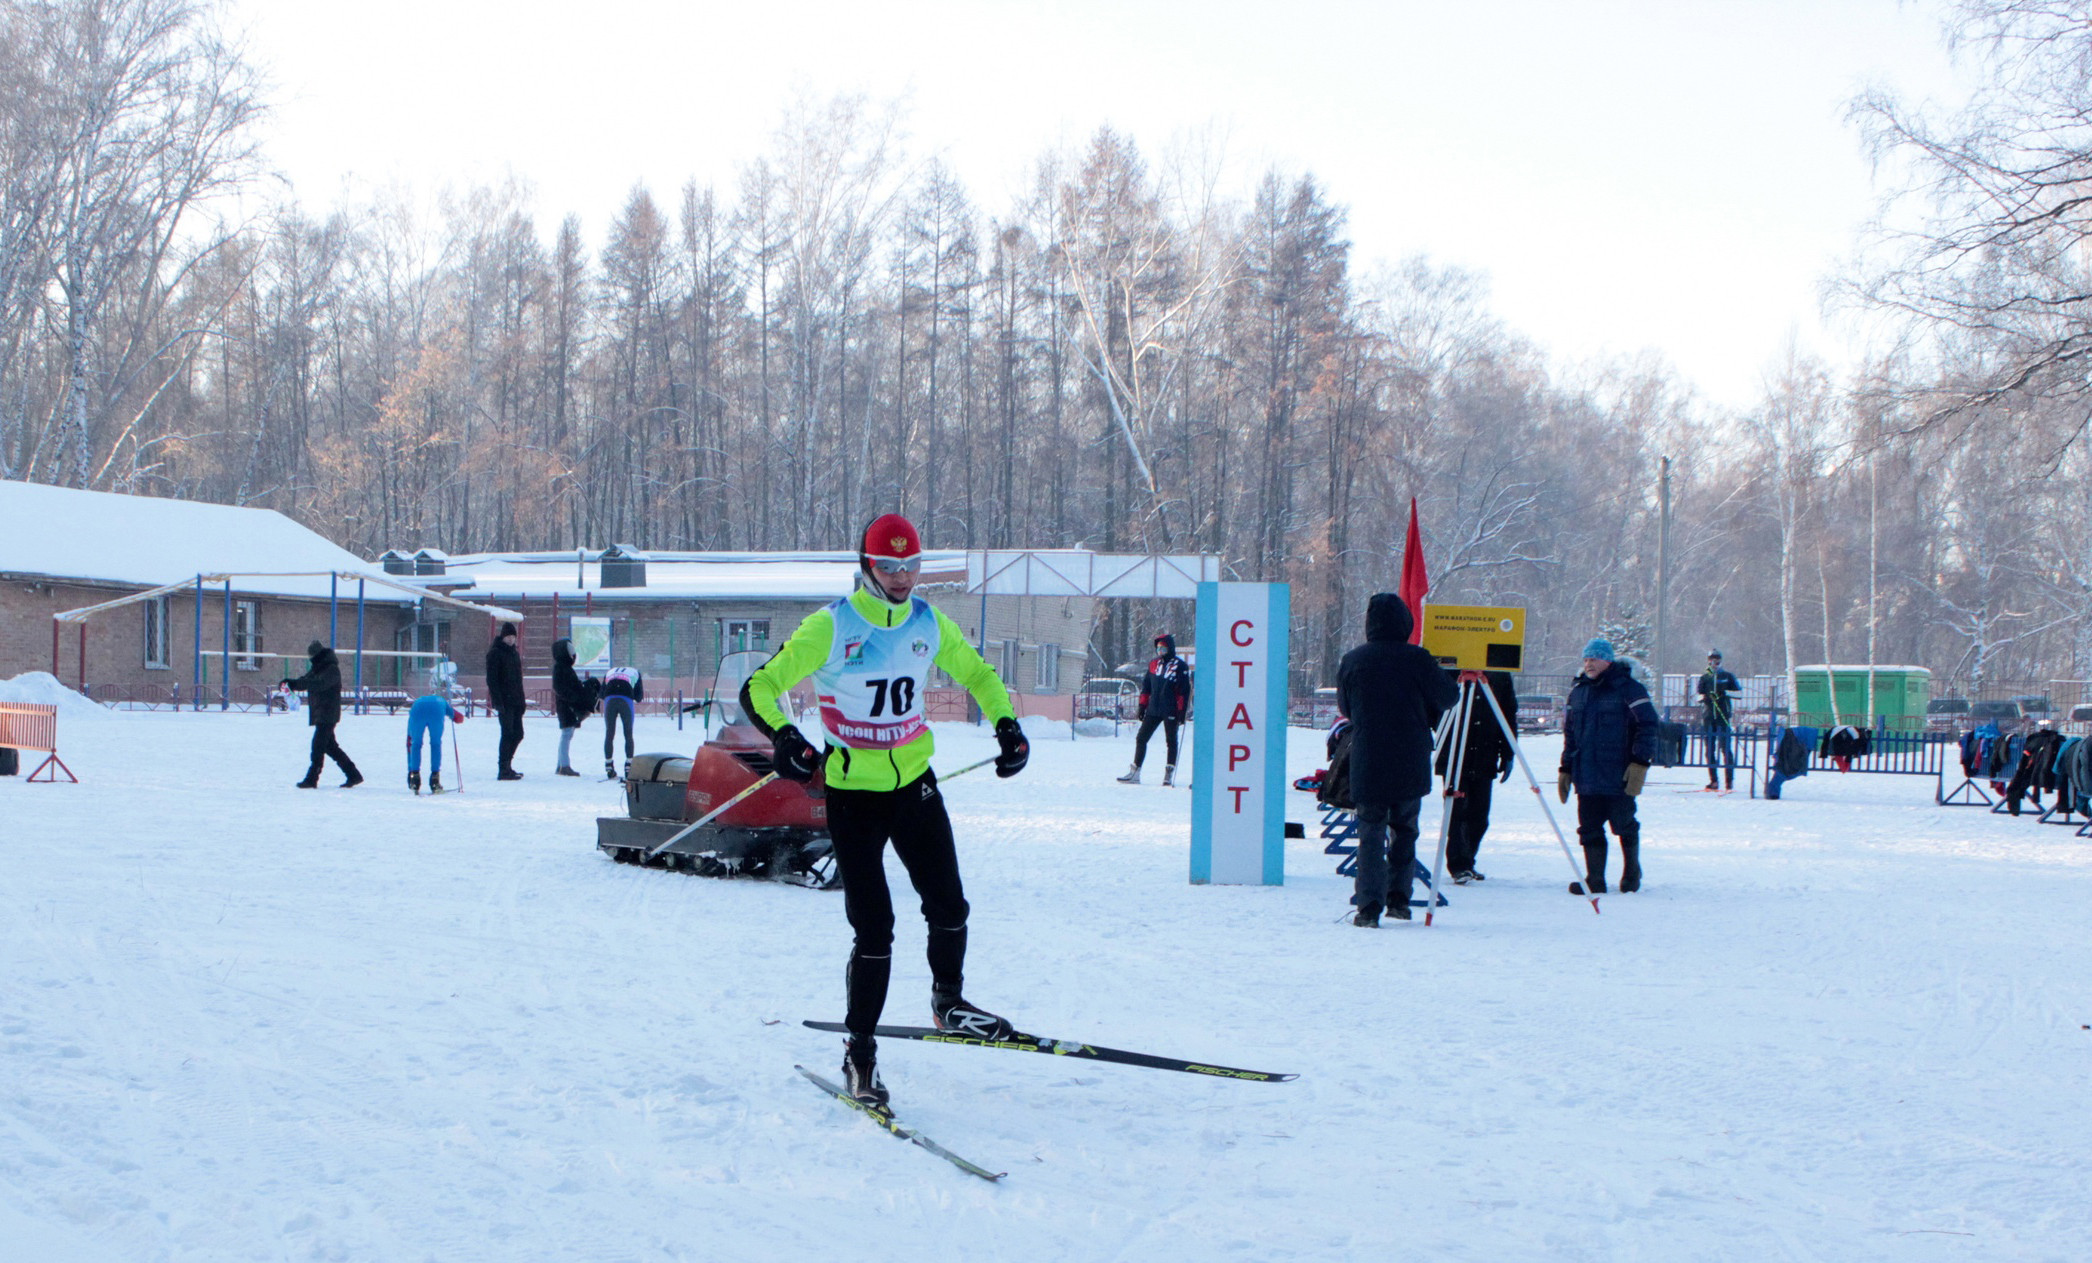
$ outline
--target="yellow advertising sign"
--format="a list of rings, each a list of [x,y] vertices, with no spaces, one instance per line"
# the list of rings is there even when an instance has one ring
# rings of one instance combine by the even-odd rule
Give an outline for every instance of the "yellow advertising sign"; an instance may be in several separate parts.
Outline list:
[[[1485,607],[1444,605],[1426,602],[1421,645],[1446,667],[1467,670],[1497,670],[1516,672],[1522,669],[1526,610],[1518,607]]]

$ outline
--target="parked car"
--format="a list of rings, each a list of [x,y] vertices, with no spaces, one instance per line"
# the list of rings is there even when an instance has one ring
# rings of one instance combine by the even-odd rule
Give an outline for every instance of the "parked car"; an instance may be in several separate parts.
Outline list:
[[[2092,732],[2092,704],[2080,704],[2071,707],[2068,713],[2068,727],[2073,731],[2080,734]]]
[[[2001,731],[2010,731],[2021,726],[2024,721],[2024,712],[2019,701],[2007,699],[2003,700],[1990,699],[1971,701],[1967,718],[1973,724],[1995,723]]]
[[[1967,698],[1943,697],[1928,701],[1925,724],[1926,730],[1933,732],[1956,732],[1969,725],[1970,703]]]
[[[2009,699],[2018,703],[2024,716],[2037,719],[2052,717],[2053,711],[2049,698],[2044,695],[2022,695]]]
[[[1562,701],[1558,696],[1543,694],[1523,694],[1517,696],[1517,722],[1521,733],[1552,733],[1560,731],[1563,722]]]
[[[1073,700],[1076,719],[1103,718],[1118,721],[1130,721],[1138,718],[1139,690],[1135,681],[1118,677],[1104,677],[1087,680]]]

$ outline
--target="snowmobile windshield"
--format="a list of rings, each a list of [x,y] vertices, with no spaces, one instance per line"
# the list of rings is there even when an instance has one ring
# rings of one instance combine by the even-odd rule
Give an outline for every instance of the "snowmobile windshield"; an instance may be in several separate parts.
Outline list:
[[[767,651],[742,651],[725,654],[716,673],[711,694],[721,723],[726,726],[747,725],[750,721],[740,706],[739,698],[743,685],[771,656]],[[798,719],[798,700],[795,689],[793,694],[779,696],[778,703],[788,719],[796,723]]]

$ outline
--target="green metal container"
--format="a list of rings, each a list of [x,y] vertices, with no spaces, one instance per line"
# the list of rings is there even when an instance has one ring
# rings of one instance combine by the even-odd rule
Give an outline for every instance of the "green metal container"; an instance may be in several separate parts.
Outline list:
[[[1838,724],[1893,729],[1923,729],[1930,692],[1931,671],[1924,667],[1904,665],[1815,665],[1794,667],[1794,723],[1820,727]]]

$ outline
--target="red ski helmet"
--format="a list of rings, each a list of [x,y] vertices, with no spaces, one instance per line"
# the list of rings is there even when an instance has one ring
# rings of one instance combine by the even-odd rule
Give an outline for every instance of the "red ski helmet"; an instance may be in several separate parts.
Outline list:
[[[872,577],[874,566],[880,563],[913,563],[910,569],[919,568],[923,551],[919,535],[912,523],[899,514],[889,513],[876,518],[867,527],[860,542],[860,567],[868,579]]]

